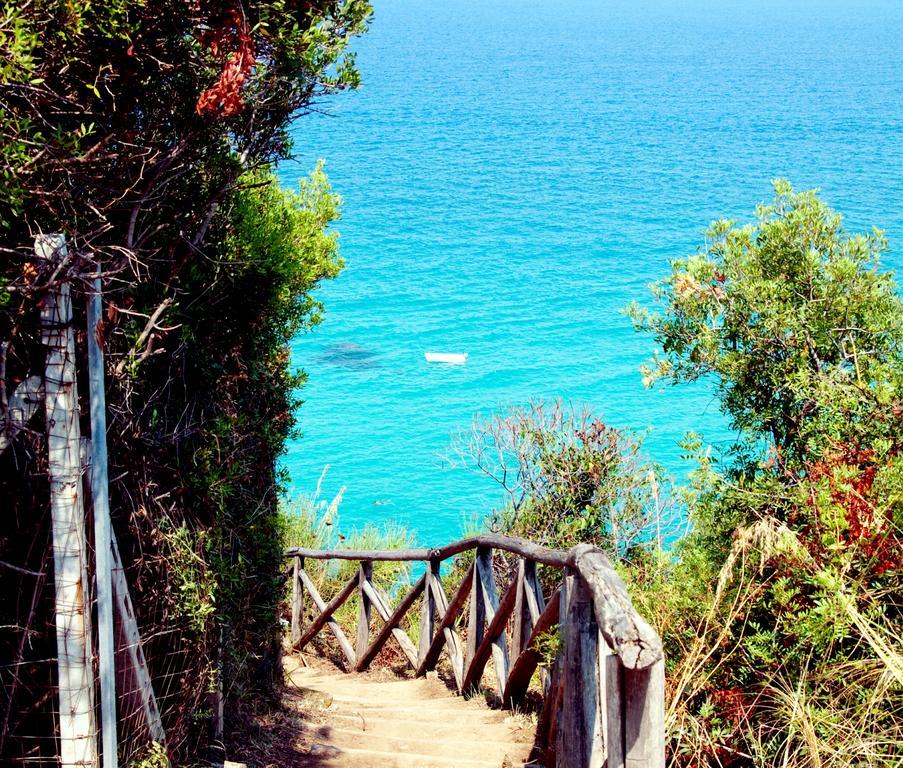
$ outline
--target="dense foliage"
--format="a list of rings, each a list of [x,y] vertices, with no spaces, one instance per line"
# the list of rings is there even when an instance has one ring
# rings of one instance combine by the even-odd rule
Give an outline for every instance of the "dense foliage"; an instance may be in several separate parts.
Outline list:
[[[686,446],[700,461],[689,496],[693,531],[678,544],[673,557],[630,573],[667,644],[671,685],[669,715],[675,761],[680,765],[891,766],[903,758],[903,732],[899,715],[903,704],[903,618],[901,614],[901,506],[903,502],[903,305],[891,275],[880,270],[879,256],[887,247],[880,233],[848,237],[838,216],[811,192],[795,193],[787,182],[776,182],[776,202],[759,208],[756,225],[713,224],[705,251],[672,264],[672,274],[654,288],[661,312],[632,310],[639,326],[653,333],[663,353],[645,372],[652,379],[664,377],[678,382],[710,376],[718,388],[722,407],[737,430],[737,444],[718,461],[692,436]]]
[[[211,711],[207,694],[222,680],[229,707],[270,690],[277,679],[280,542],[275,461],[291,428],[298,374],[290,371],[285,343],[319,318],[319,308],[309,291],[341,269],[335,236],[327,232],[339,205],[319,167],[297,192],[283,192],[274,181],[273,164],[290,153],[289,122],[323,96],[358,85],[348,40],[365,29],[371,8],[365,0],[236,2],[53,2],[38,0],[0,8],[0,383],[4,397],[24,376],[41,371],[43,353],[36,327],[37,309],[47,288],[65,278],[77,286],[100,264],[103,268],[113,519],[143,628],[173,757],[194,754],[207,743]],[[3,658],[17,658],[18,692],[3,704],[3,755],[50,759],[54,742],[31,737],[50,732],[52,673],[52,590],[27,574],[44,570],[49,538],[45,458],[38,420],[0,458],[4,560],[26,570],[1,573],[3,593],[24,596],[4,609]],[[37,231],[65,231],[72,258],[58,271],[33,258],[30,242]]]
[[[837,440],[864,442],[883,437],[899,439],[898,422],[875,415],[890,411],[899,395],[903,307],[890,274],[879,271],[879,256],[888,249],[881,232],[846,237],[841,228],[841,219],[811,192],[795,193],[787,182],[777,182],[775,203],[759,207],[757,224],[739,227],[728,221],[715,222],[707,234],[710,243],[704,252],[674,263],[672,276],[655,287],[656,298],[668,309],[664,314],[634,313],[641,326],[653,332],[665,355],[645,370],[650,380],[667,377],[676,382],[714,375],[723,408],[755,459],[760,441],[766,441],[776,471],[793,470]]]

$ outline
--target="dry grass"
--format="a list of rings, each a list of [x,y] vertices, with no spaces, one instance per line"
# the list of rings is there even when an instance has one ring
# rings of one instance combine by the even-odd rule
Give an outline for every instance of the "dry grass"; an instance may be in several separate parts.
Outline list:
[[[728,668],[737,663],[738,649],[753,630],[749,616],[774,578],[763,566],[775,556],[789,553],[806,557],[795,535],[777,520],[765,519],[736,535],[731,553],[722,569],[708,611],[668,677],[667,725],[676,764],[688,766],[721,766],[744,765],[759,768],[844,768],[848,767],[899,768],[903,760],[903,639],[890,620],[866,617],[852,598],[854,584],[841,585],[836,597],[856,635],[845,639],[844,662],[812,657],[801,667],[789,663],[756,671],[757,681],[743,690],[722,691],[731,701],[732,718],[727,722],[715,716],[709,702],[715,682],[729,677]],[[663,634],[675,629],[683,617],[664,614]]]

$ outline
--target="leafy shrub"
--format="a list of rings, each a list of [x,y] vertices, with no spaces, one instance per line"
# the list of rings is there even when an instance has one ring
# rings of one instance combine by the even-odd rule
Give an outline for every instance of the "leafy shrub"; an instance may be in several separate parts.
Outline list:
[[[614,428],[588,411],[558,402],[546,404],[538,402],[474,424],[470,433],[458,439],[453,450],[461,462],[498,482],[506,492],[507,503],[488,517],[484,524],[494,531],[524,538],[554,548],[568,549],[577,542],[593,543],[609,553],[628,558],[652,543],[660,549],[663,540],[673,536],[675,502],[669,482],[660,469],[643,457],[641,439],[627,431]]]
[[[80,314],[84,282],[102,265],[104,320],[100,340],[105,351],[112,516],[164,722],[170,759],[182,762],[206,756],[210,731],[206,696],[212,670],[222,671],[227,719],[238,705],[272,695],[280,681],[278,608],[283,592],[276,461],[292,428],[303,373],[292,370],[286,346],[291,337],[318,322],[320,308],[310,292],[341,269],[333,225],[339,208],[320,167],[293,193],[276,184],[275,165],[292,154],[289,125],[318,99],[359,84],[349,40],[365,31],[371,10],[366,0],[303,3],[253,0],[58,2],[0,3],[0,233],[5,253],[0,265],[0,344],[4,392],[42,368],[44,352],[36,320],[47,290],[68,279]],[[53,688],[52,602],[44,587],[34,619],[19,605],[3,606],[2,624],[21,628],[1,642],[28,683],[0,707],[3,721],[25,730],[3,734],[4,758],[54,761],[53,700],[43,695]],[[39,430],[23,433],[0,460],[0,485],[8,531],[0,556],[33,571],[44,570],[39,554],[49,550],[45,448]],[[33,256],[34,232],[65,232],[71,258],[59,268]],[[4,594],[30,589],[17,571],[0,573]],[[78,336],[77,365],[82,370],[85,338]],[[48,734],[35,756],[33,735]]]

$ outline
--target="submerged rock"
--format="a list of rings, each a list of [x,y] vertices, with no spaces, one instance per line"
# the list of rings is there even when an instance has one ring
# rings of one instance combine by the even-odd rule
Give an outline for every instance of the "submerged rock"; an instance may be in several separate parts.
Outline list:
[[[377,353],[353,342],[341,342],[330,345],[317,356],[317,360],[325,363],[334,367],[356,370],[362,370],[379,368],[380,364]]]

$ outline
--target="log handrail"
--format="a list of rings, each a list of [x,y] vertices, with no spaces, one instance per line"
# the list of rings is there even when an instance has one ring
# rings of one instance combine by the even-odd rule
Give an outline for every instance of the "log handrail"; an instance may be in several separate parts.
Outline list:
[[[553,550],[523,539],[485,533],[433,549],[363,550],[291,548],[284,555],[292,560],[292,644],[299,650],[326,626],[338,640],[351,669],[364,670],[392,636],[418,677],[435,668],[444,649],[448,653],[458,690],[467,696],[480,686],[486,664],[492,657],[499,697],[507,708],[519,705],[541,660],[539,641],[558,625],[561,641],[550,669],[543,671],[541,689],[545,699],[536,745],[545,764],[559,768],[629,765],[633,768],[664,768],[664,659],[660,637],[634,608],[625,585],[601,550],[582,543],[567,551]],[[372,581],[373,562],[424,562],[425,572],[394,609]],[[358,561],[357,572],[327,606],[303,567],[306,559]],[[450,601],[440,578],[440,562],[473,549],[476,557]],[[354,649],[331,614],[357,590],[358,622]],[[500,600],[492,565],[494,549],[517,557],[517,570]],[[537,577],[536,564],[562,569],[562,585],[545,599]],[[401,626],[401,621],[421,596],[419,644],[415,644]],[[307,591],[319,612],[305,632],[303,591]],[[371,639],[372,607],[384,624]],[[462,641],[457,624],[463,614],[467,625],[466,647]]]
[[[287,557],[299,556],[306,558],[325,560],[331,559],[365,561],[422,561],[437,560],[442,561],[466,551],[481,547],[505,551],[524,557],[542,564],[562,568],[573,564],[571,557],[572,552],[550,549],[524,539],[496,534],[482,534],[477,536],[466,538],[436,549],[423,548],[388,550],[313,549],[305,548],[290,548],[283,554]]]

